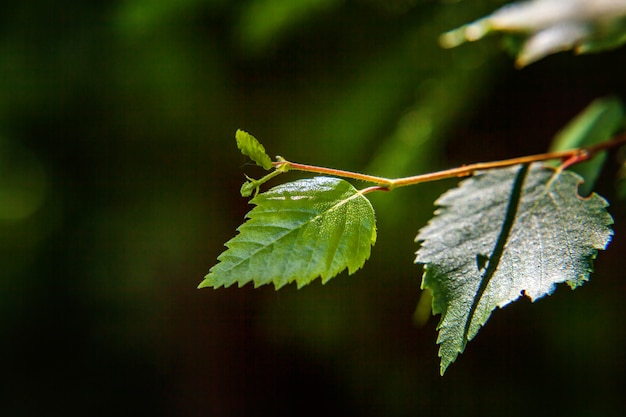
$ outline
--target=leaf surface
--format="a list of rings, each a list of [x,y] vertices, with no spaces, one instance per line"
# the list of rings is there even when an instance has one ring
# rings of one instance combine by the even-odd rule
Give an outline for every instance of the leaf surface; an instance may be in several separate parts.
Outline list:
[[[251,281],[256,286],[273,283],[276,289],[295,281],[300,288],[320,276],[324,283],[347,268],[350,274],[361,268],[370,255],[371,247],[376,241],[376,228],[374,211],[369,201],[349,183],[341,179],[326,177],[316,177],[280,185],[256,196],[250,201],[257,206],[247,214],[248,220],[238,228],[239,234],[225,244],[229,248],[218,257],[219,263],[212,268],[199,287],[228,287],[236,282],[240,287]]]
[[[556,284],[566,282],[574,289],[588,279],[597,250],[605,248],[610,240],[612,219],[606,210],[607,202],[595,193],[584,199],[578,196],[577,188],[582,178],[568,171],[558,172],[539,163],[481,172],[441,196],[436,203],[439,207],[430,223],[422,228],[416,238],[422,244],[417,253],[416,263],[425,264],[422,287],[433,292],[433,313],[442,315],[438,326],[442,374],[486,322],[495,308],[502,307],[524,295],[533,301],[554,291]]]
[[[237,145],[243,154],[249,157],[258,165],[267,170],[272,168],[271,158],[267,154],[263,145],[253,136],[242,130],[236,130],[236,139]]]

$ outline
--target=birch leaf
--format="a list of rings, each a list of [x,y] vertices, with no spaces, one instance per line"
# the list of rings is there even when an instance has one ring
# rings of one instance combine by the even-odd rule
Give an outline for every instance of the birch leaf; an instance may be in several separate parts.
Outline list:
[[[582,177],[567,171],[559,172],[538,163],[530,166],[526,165],[482,172],[461,183],[459,187],[444,193],[437,201],[438,208],[433,219],[418,233],[416,241],[422,242],[415,262],[425,265],[422,287],[431,291],[433,296],[433,313],[442,315],[438,326],[442,375],[486,322],[497,307],[501,308],[525,295],[533,301],[553,292],[557,284],[566,283],[574,289],[588,280],[597,251],[606,248],[612,235],[612,219],[606,210],[607,202],[595,193],[582,199],[576,191]]]
[[[240,287],[251,281],[256,286],[273,283],[276,289],[295,281],[299,288],[321,276],[323,284],[347,268],[350,274],[361,268],[370,255],[371,247],[376,241],[376,228],[374,211],[369,201],[349,183],[341,179],[325,177],[316,177],[280,185],[256,196],[250,202],[256,206],[247,214],[248,220],[238,229],[239,234],[225,244],[229,248],[218,257],[219,263],[212,268],[199,287],[228,287],[236,282]]]

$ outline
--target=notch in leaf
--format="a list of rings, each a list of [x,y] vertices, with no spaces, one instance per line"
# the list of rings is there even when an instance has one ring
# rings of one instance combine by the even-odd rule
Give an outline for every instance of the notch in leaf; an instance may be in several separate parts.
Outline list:
[[[271,158],[267,154],[263,145],[253,136],[242,130],[236,130],[236,138],[237,146],[243,154],[247,156],[254,161],[257,165],[262,167],[266,170],[270,170],[272,166]]]

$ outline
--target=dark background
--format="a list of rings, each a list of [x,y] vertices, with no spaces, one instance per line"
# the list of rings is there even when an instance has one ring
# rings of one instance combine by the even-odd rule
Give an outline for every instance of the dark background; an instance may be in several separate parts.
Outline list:
[[[437,35],[496,9],[501,1],[353,0],[182,0],[71,1],[4,2],[0,9],[0,314],[2,377],[0,413],[7,416],[270,416],[417,416],[625,415],[625,320],[625,204],[614,198],[613,175],[619,160],[614,154],[598,190],[611,201],[617,234],[608,250],[600,254],[591,282],[574,292],[561,285],[553,296],[533,304],[525,299],[497,312],[442,379],[439,375],[435,328],[438,317],[419,327],[411,319],[420,294],[421,267],[414,265],[415,235],[432,214],[435,197],[456,183],[450,181],[370,195],[377,213],[379,237],[369,262],[353,277],[344,273],[324,286],[317,281],[299,292],[294,285],[277,292],[271,287],[195,290],[251,206],[238,193],[245,174],[261,176],[236,149],[233,132],[240,127],[260,138],[271,155],[280,154],[291,160],[395,177],[465,164],[546,151],[553,134],[592,100],[612,93],[626,98],[625,49],[597,55],[558,54],[520,71],[499,47],[499,36],[452,50],[439,49]]]

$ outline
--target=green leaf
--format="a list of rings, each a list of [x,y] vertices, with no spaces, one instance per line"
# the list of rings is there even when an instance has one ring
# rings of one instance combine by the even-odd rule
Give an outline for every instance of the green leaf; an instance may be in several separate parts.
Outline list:
[[[219,263],[212,268],[199,287],[228,287],[236,282],[240,287],[252,281],[256,287],[273,282],[276,289],[295,281],[299,288],[321,276],[323,284],[347,268],[350,274],[361,268],[370,255],[371,247],[376,241],[376,231],[374,211],[369,201],[349,183],[341,179],[326,177],[317,177],[280,185],[256,196],[250,201],[257,206],[247,214],[248,220],[238,229],[239,234],[225,244],[229,248],[218,257]]]
[[[556,134],[549,151],[561,151],[576,148],[587,147],[611,138],[623,127],[624,111],[621,101],[613,96],[595,100],[560,131]],[[606,152],[602,152],[589,161],[573,165],[570,169],[583,177],[584,181],[579,190],[582,195],[588,195],[592,190],[606,159]]]
[[[619,48],[626,42],[626,19],[623,18],[617,19],[610,25],[599,32],[599,35],[584,42],[577,50],[578,53],[597,53]]]
[[[415,261],[425,265],[422,287],[433,292],[433,313],[442,315],[438,326],[442,374],[486,322],[496,307],[502,307],[524,295],[533,301],[554,291],[556,284],[566,282],[574,289],[588,279],[597,250],[605,248],[610,240],[612,219],[606,210],[607,202],[595,193],[583,199],[576,193],[581,177],[568,171],[558,172],[539,163],[481,172],[475,176],[462,182],[459,187],[444,193],[437,201],[436,216],[417,234],[416,241],[422,242]]]
[[[258,165],[267,170],[272,168],[271,158],[267,154],[263,145],[253,136],[242,130],[236,130],[236,139],[237,145],[243,154],[251,158]]]
[[[305,24],[310,20],[321,14],[328,13],[341,6],[342,2],[338,0],[254,0],[241,9],[241,14],[237,29],[237,39],[247,51],[255,54],[264,52],[269,47],[289,38],[294,30]]]

